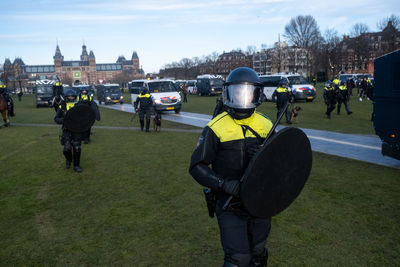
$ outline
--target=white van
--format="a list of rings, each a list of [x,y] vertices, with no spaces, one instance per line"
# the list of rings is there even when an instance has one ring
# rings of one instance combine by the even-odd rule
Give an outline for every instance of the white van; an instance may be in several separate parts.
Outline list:
[[[140,92],[140,89],[144,87],[146,88],[153,99],[153,104],[155,111],[175,111],[175,113],[179,113],[181,109],[182,104],[180,95],[173,80],[134,80],[128,83],[128,87],[130,92],[133,106]]]
[[[272,100],[272,95],[275,90],[278,86],[281,79],[285,79],[288,84],[293,95],[295,100],[300,100],[313,101],[316,97],[316,89],[302,76],[298,74],[276,74],[274,75],[263,75],[259,76],[261,81],[264,85],[264,89],[263,89],[266,100]]]

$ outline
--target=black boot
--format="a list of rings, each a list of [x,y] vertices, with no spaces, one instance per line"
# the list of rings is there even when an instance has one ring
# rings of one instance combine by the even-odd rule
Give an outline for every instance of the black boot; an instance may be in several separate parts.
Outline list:
[[[69,169],[71,165],[72,157],[72,152],[69,150],[63,150],[63,153],[66,159],[66,163],[65,165],[66,169]]]
[[[69,169],[71,165],[71,161],[67,160],[66,159],[66,164],[65,165],[66,169]]]

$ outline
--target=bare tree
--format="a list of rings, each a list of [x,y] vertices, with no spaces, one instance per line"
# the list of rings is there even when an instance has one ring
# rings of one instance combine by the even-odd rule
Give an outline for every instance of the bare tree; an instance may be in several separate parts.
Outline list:
[[[378,29],[383,30],[387,27],[390,22],[392,26],[399,31],[400,31],[400,17],[396,15],[392,14],[392,15],[379,21],[377,24]]]
[[[328,79],[332,78],[334,74],[338,73],[340,70],[341,60],[341,49],[340,45],[341,41],[337,31],[333,29],[327,29],[324,35],[324,44],[323,42],[321,53],[319,58],[320,58],[321,67],[324,69]]]
[[[320,33],[319,28],[316,21],[312,16],[308,15],[304,16],[301,15],[291,19],[289,23],[285,27],[285,32],[284,37],[288,39],[289,43],[297,47],[305,50],[306,54],[306,58],[307,76],[311,75],[310,74],[310,62],[313,56],[313,48],[320,40]]]
[[[362,23],[357,23],[351,27],[350,36],[356,38],[354,37],[358,37],[364,34],[369,32],[369,28],[366,24]]]
[[[253,55],[257,50],[256,46],[250,45],[251,46],[247,46],[247,49],[245,53],[247,55]]]
[[[369,30],[368,26],[362,23],[357,23],[351,28],[350,35],[351,36],[353,37],[351,43],[351,48],[352,48],[354,52],[353,69],[363,69],[364,65],[367,63],[369,54],[370,54],[369,44],[369,40],[367,34]]]
[[[399,42],[400,36],[400,17],[395,15],[391,15],[391,16],[381,20],[381,21],[377,23],[378,28],[382,30],[382,41],[379,53],[380,55],[388,53],[396,50],[400,48]]]

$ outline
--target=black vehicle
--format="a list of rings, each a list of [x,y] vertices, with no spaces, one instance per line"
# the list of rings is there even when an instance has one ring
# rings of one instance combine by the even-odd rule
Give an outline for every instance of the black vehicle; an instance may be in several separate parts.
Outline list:
[[[207,75],[201,75],[197,76],[196,88],[197,92],[200,96],[205,95],[214,95],[221,94],[222,92],[223,85],[224,81],[220,75],[211,75],[205,74]]]
[[[123,104],[123,98],[120,86],[117,84],[102,84],[100,85],[96,85],[97,94],[97,98],[100,104],[103,102],[105,104],[111,104],[118,103]]]
[[[375,59],[374,62],[374,75],[375,87],[372,94],[373,100],[373,121],[376,134],[382,139],[382,154],[388,156],[395,158],[400,160],[400,118],[399,114],[400,100],[400,49],[394,52]]]
[[[41,106],[50,107],[52,104],[53,97],[55,96],[53,89],[53,85],[55,81],[51,80],[43,79],[45,80],[37,80],[36,83],[35,91],[36,107],[38,108]]]

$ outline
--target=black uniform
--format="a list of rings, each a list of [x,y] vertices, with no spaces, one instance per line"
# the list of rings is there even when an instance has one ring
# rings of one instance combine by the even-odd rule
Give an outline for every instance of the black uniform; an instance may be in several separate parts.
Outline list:
[[[284,111],[283,110],[287,102],[291,101],[291,94],[287,87],[278,87],[274,92],[272,96],[272,99],[276,99],[277,114],[277,118],[278,118],[280,113]],[[290,112],[289,109],[286,109],[285,115],[286,119],[286,123],[292,124],[291,123],[290,116]]]
[[[92,104],[93,98],[90,96],[86,94],[81,93],[78,97],[77,99],[79,103],[85,104],[91,106]],[[88,144],[90,142],[91,128],[91,126],[87,131],[83,133],[83,139],[85,144]]]
[[[337,93],[338,103],[337,110],[337,114],[340,115],[341,104],[343,103],[346,109],[348,115],[352,114],[348,104],[349,97],[349,93],[347,87],[343,84],[341,84],[338,89]]]
[[[253,217],[241,208],[238,201],[235,197],[226,211],[222,210],[222,207],[229,196],[229,186],[238,182],[242,176],[250,160],[268,134],[272,126],[271,121],[262,114],[255,112],[248,118],[240,119],[233,119],[227,112],[223,112],[209,122],[202,132],[198,145],[192,155],[189,172],[198,183],[211,189],[217,196],[216,211],[220,232],[221,241],[225,255],[225,266],[237,266],[248,266],[252,264],[265,267],[268,255],[265,246],[270,229],[270,219],[261,219]]]
[[[69,168],[72,161],[74,166],[74,171],[81,172],[80,162],[81,150],[81,141],[84,133],[75,133],[68,130],[62,126],[62,135],[60,138],[61,143],[64,147],[63,149],[63,153],[66,159],[66,168]],[[64,118],[67,111],[74,106],[78,102],[62,102],[56,114],[54,121],[58,124],[63,124]]]
[[[144,118],[146,115],[146,132],[149,132],[150,122],[150,118],[152,109],[153,101],[151,95],[147,93],[141,94],[143,93],[139,94],[134,104],[136,111],[138,111],[141,128],[142,132],[144,128]]]
[[[329,119],[330,117],[331,112],[335,109],[336,105],[336,91],[332,85],[331,83],[329,86],[325,86],[323,95],[326,106],[327,104],[327,109],[326,114]]]

